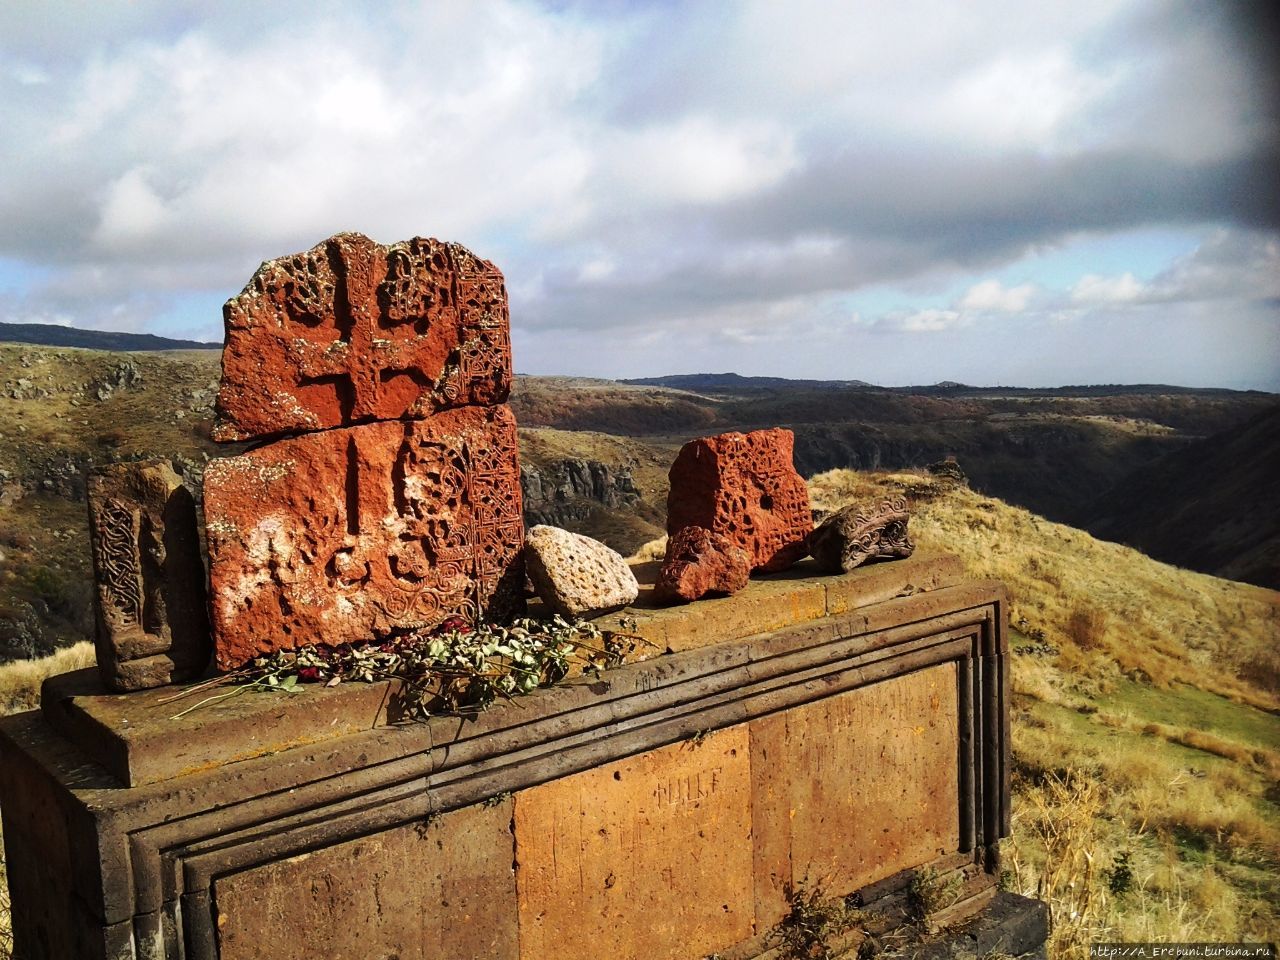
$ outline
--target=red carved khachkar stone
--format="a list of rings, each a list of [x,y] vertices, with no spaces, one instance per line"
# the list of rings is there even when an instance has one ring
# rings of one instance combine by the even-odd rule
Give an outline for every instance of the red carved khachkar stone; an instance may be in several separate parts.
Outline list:
[[[669,537],[664,559],[654,590],[655,600],[667,603],[695,601],[710,593],[733,594],[747,585],[751,570],[751,558],[740,546],[726,537],[694,524],[683,528]]]
[[[847,572],[869,561],[880,559],[907,558],[914,552],[914,545],[908,534],[909,514],[905,497],[896,497],[871,505],[851,504],[827,518],[811,535],[809,541],[810,551],[821,569],[829,573]]]
[[[437,624],[452,615],[503,620],[523,604],[523,533],[515,419],[506,405],[444,411],[426,419],[372,423],[284,439],[235,457],[212,461],[204,476],[216,659],[220,668],[230,669],[261,653],[311,643],[363,642]]]
[[[688,526],[701,526],[739,545],[751,558],[752,570],[770,572],[786,569],[807,554],[806,538],[813,528],[807,487],[793,466],[793,434],[788,430],[777,428],[744,433],[733,432],[686,442],[670,469],[667,528],[670,535]]]
[[[106,686],[117,691],[139,690],[191,679],[203,673],[211,655],[203,563],[201,559],[194,499],[166,460],[114,464],[95,470],[88,483],[89,526],[94,570],[95,647],[99,673]]]
[[[422,417],[445,408],[506,402],[512,377],[508,309],[502,273],[458,244],[420,238],[383,246],[358,233],[335,235],[307,252],[263,263],[243,291],[224,305],[226,336],[214,439],[232,441],[383,420]]]

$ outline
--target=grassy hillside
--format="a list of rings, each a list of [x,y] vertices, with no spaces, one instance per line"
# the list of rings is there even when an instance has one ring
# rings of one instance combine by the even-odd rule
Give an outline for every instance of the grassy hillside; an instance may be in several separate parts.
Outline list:
[[[217,351],[131,354],[0,344],[0,661],[43,654],[88,637],[90,586],[85,491],[86,476],[92,465],[149,456],[178,457],[188,479],[197,480],[207,458],[222,452],[209,438],[212,404],[220,371]]]
[[[511,402],[522,426],[596,431],[668,446],[697,435],[782,425],[794,430],[796,467],[807,477],[837,467],[888,469],[919,467],[947,456],[958,457],[976,488],[1063,522],[1078,523],[1091,516],[1096,498],[1119,480],[1195,441],[1235,427],[1278,403],[1272,394],[1154,386],[1030,389],[953,387],[890,388],[757,378],[700,377],[659,379],[651,384],[558,378],[520,378]]]
[[[833,471],[810,482],[816,506],[828,508],[902,491],[912,500],[911,532],[919,546],[957,552],[974,575],[1001,578],[1012,591],[1013,667],[1014,838],[1008,845],[1005,881],[1013,889],[1048,899],[1054,907],[1054,956],[1084,957],[1089,941],[1268,941],[1280,930],[1280,681],[1280,593],[1171,567],[1139,553],[935,478],[909,474],[873,474]]]
[[[148,334],[77,329],[72,327],[46,324],[20,324],[0,322],[0,342],[63,347],[75,347],[99,350],[148,351],[221,349],[221,343],[174,339]]]

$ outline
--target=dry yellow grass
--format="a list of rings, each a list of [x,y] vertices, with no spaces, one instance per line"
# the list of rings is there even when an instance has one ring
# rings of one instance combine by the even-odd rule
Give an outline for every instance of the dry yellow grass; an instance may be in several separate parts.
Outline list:
[[[911,533],[920,547],[958,553],[974,575],[1000,579],[1008,585],[1012,600],[1012,626],[1059,649],[1067,687],[1111,674],[1133,677],[1165,687],[1174,682],[1189,683],[1265,709],[1280,709],[1280,656],[1274,640],[1280,635],[1280,593],[1161,564],[1130,548],[1095,539],[1086,533],[924,474],[870,474],[838,469],[815,477],[810,485],[815,507],[831,510],[842,504],[902,492],[912,500]]]
[[[1275,907],[1280,897],[1280,814],[1266,795],[1280,773],[1276,639],[1280,634],[1280,594],[1179,569],[931,476],[913,473],[871,474],[840,470],[815,477],[810,485],[815,507],[827,510],[905,492],[912,504],[911,533],[920,547],[957,553],[974,576],[999,578],[1009,586],[1015,645],[1012,668],[1015,789],[1013,838],[1006,844],[1010,886],[1049,901],[1054,915],[1051,957],[1085,957],[1089,941],[1272,940],[1280,926]],[[1203,729],[1144,717],[1154,689],[1162,705],[1192,705],[1221,729]]]
[[[40,684],[50,676],[83,668],[96,663],[92,643],[82,642],[43,658],[15,662],[0,666],[0,716],[35,708],[39,703]]]

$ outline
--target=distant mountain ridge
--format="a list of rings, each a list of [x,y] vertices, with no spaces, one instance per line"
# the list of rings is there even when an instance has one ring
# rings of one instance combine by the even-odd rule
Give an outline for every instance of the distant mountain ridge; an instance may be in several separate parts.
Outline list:
[[[731,390],[807,389],[815,390],[840,389],[855,387],[874,387],[874,385],[861,380],[818,380],[760,376],[744,376],[731,372],[718,374],[708,373],[673,375],[644,378],[621,379],[616,382],[630,385],[657,386],[694,391],[712,392]]]
[[[1192,387],[1164,384],[1112,384],[1066,385],[1054,387],[995,386],[983,387],[947,380],[931,384],[900,386],[881,386],[859,379],[839,380],[797,379],[766,376],[745,376],[732,372],[670,375],[640,378],[619,379],[613,382],[633,386],[648,386],[715,394],[749,393],[770,391],[817,392],[855,389],[899,394],[990,397],[994,395],[1100,397],[1150,395],[1182,395],[1223,396],[1244,395],[1269,396],[1264,391],[1209,387]]]
[[[222,343],[167,338],[150,334],[88,330],[49,324],[20,324],[0,322],[0,342],[24,343],[34,345],[120,351],[149,351],[222,349]]]

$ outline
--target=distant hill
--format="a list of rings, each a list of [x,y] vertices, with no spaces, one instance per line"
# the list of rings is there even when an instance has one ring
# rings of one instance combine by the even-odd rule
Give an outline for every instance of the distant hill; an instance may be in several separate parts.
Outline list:
[[[1095,504],[1081,524],[1096,536],[1130,545],[1162,561],[1280,590],[1280,404],[1232,428],[1165,454],[1123,478]]]
[[[1057,387],[975,386],[949,380],[927,385],[880,386],[861,380],[823,380],[741,375],[730,373],[704,373],[625,379],[612,382],[626,385],[660,387],[710,394],[746,396],[763,393],[817,393],[854,390],[913,396],[940,396],[960,398],[1103,398],[1162,397],[1183,396],[1205,398],[1265,398],[1272,395],[1259,391],[1192,387],[1162,384],[1112,384],[1068,385]]]
[[[22,343],[35,345],[119,351],[149,351],[222,349],[221,343],[166,338],[150,334],[87,330],[49,324],[17,324],[0,322],[0,342]]]
[[[873,385],[861,380],[813,380],[758,376],[744,376],[732,372],[719,374],[705,373],[626,379],[617,382],[631,385],[658,386],[698,392],[726,392],[772,390],[813,390],[844,389],[852,387],[872,387]]]

